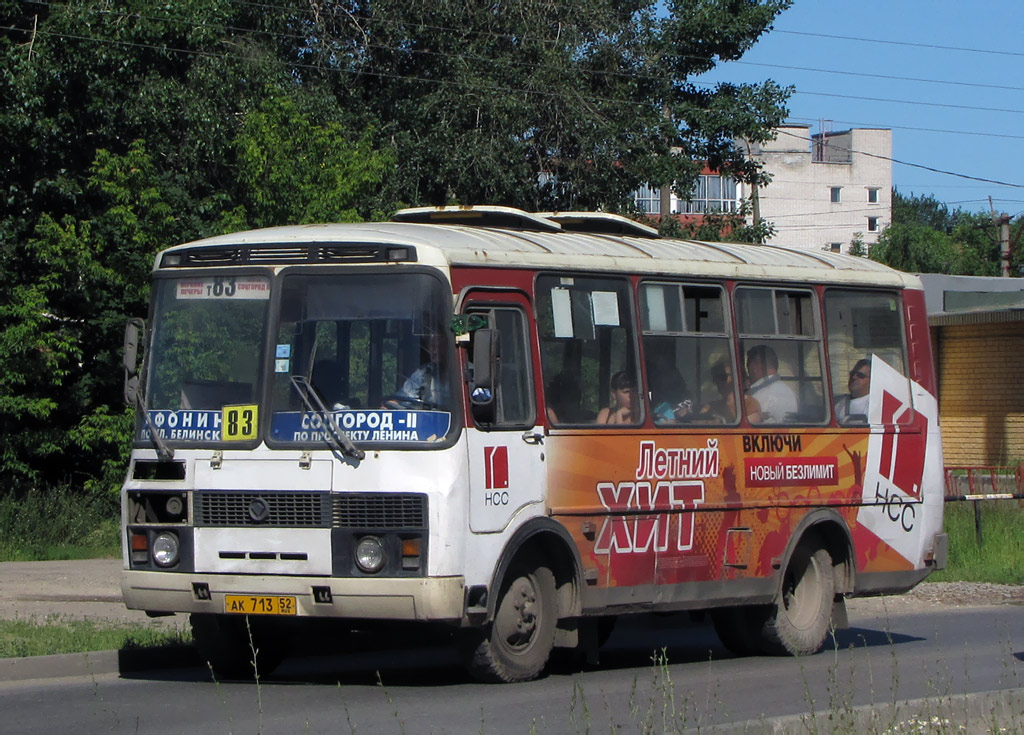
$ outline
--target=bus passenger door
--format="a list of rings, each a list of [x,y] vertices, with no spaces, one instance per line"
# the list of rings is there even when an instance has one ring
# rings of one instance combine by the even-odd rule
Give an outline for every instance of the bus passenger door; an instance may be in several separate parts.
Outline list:
[[[532,505],[541,508],[546,495],[546,477],[543,468],[543,432],[537,417],[527,300],[521,294],[503,292],[473,295],[467,303],[464,313],[485,317],[488,326],[497,333],[498,362],[494,386],[495,413],[493,424],[471,423],[467,429],[470,479],[470,530],[476,533],[499,532],[505,529],[516,513]]]

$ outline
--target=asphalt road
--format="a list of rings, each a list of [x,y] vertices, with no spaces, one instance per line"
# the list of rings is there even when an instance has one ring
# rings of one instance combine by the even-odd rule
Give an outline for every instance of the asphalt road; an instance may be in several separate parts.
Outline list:
[[[0,733],[105,732],[160,733],[457,733],[670,732],[740,723],[747,729],[832,731],[919,731],[912,723],[934,716],[947,723],[946,731],[988,732],[995,716],[1008,731],[1024,731],[1024,704],[1019,697],[1024,641],[1015,640],[1024,628],[1024,606],[1009,604],[989,606],[938,604],[908,596],[850,603],[851,629],[840,633],[835,647],[815,656],[797,659],[759,657],[736,659],[723,650],[707,625],[684,626],[677,617],[639,616],[625,619],[602,652],[597,669],[559,663],[540,681],[508,686],[479,685],[466,680],[450,645],[414,634],[355,634],[336,655],[292,659],[261,683],[212,682],[206,670],[196,667],[128,674],[105,673],[101,665],[79,676],[0,683]],[[0,564],[0,598],[13,593],[19,610],[44,601],[67,615],[97,608],[116,615],[116,584],[78,572],[48,576],[43,583],[17,582],[6,564]],[[972,692],[996,692],[1013,700],[1002,712],[988,693],[973,717],[967,712]],[[119,568],[116,562],[91,564],[96,575]],[[834,726],[865,715],[876,719],[843,729]],[[826,719],[827,726],[805,726],[811,711]],[[90,599],[68,600],[81,585]],[[924,697],[920,706],[902,703]]]

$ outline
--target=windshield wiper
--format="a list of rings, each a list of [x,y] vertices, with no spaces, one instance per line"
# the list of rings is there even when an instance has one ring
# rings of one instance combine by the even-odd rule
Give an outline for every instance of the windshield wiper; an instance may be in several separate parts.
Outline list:
[[[348,435],[337,422],[333,414],[329,412],[319,395],[305,376],[301,375],[292,375],[290,379],[292,384],[308,411],[318,416],[326,430],[325,439],[329,446],[343,454],[361,461],[365,456],[365,452],[354,445]]]
[[[157,451],[158,456],[161,461],[171,461],[174,457],[174,450],[166,445],[150,416],[141,390],[135,390],[135,403],[137,410],[141,411],[146,425],[150,432],[150,437]]]

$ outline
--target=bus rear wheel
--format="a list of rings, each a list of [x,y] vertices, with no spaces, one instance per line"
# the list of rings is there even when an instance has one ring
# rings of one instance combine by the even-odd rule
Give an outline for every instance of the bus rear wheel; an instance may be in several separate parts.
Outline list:
[[[733,654],[739,657],[755,655],[761,653],[761,633],[770,611],[764,606],[739,606],[715,609],[710,612],[714,629],[723,645]]]
[[[250,617],[238,616],[192,613],[190,619],[194,641],[201,657],[209,666],[216,678],[223,679],[251,679],[271,674],[285,657],[285,647],[281,632],[265,621]]]
[[[553,648],[557,616],[555,602],[556,587],[554,575],[545,565],[513,564],[502,586],[493,621],[481,630],[467,631],[468,640],[464,641],[467,667],[470,674],[480,681],[505,683],[529,680],[538,677],[543,670]]]
[[[770,607],[770,613],[762,629],[762,649],[767,653],[778,655],[810,655],[820,650],[828,634],[834,595],[834,580],[832,560],[828,552],[815,543],[801,542],[795,549],[785,572],[780,596],[777,602]]]

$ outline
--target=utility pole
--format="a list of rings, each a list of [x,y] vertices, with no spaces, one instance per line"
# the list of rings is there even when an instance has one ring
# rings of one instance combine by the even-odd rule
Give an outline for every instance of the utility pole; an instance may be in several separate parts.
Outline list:
[[[1010,216],[1005,212],[997,215],[994,209],[993,199],[990,195],[988,198],[993,222],[999,229],[1000,257],[1000,273],[1001,277],[1010,277],[1010,263],[1011,255],[1010,230]]]
[[[1000,256],[1001,264],[1001,277],[1010,277],[1010,225],[1011,217],[1006,213],[1002,213],[997,217],[993,217],[999,228]]]

